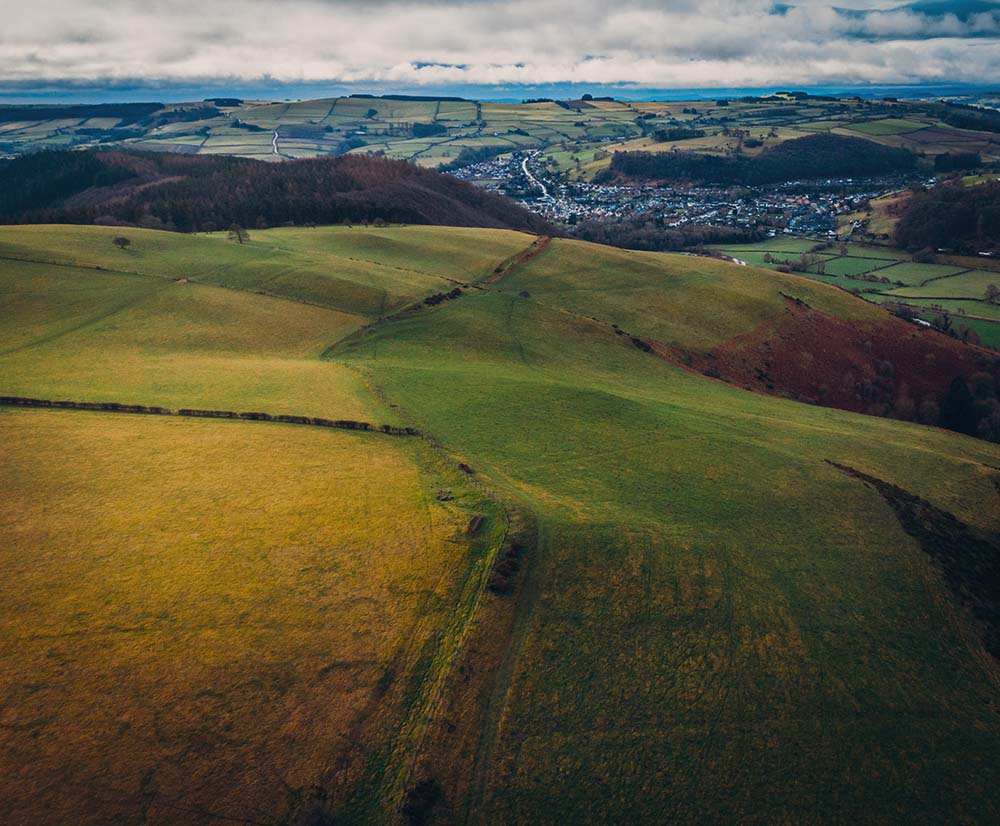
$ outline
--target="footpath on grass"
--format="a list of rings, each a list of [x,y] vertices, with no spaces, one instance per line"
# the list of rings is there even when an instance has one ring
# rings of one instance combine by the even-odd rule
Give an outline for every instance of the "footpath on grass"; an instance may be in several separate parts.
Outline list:
[[[50,400],[10,396],[0,396],[0,406],[51,409],[83,410],[90,411],[167,416],[270,422],[347,430],[363,431],[395,436],[419,436],[417,429],[384,424],[378,425],[363,421],[331,419],[285,414],[273,414],[255,411],[242,412],[188,408],[174,409],[164,407],[112,402],[86,402],[62,400]]]

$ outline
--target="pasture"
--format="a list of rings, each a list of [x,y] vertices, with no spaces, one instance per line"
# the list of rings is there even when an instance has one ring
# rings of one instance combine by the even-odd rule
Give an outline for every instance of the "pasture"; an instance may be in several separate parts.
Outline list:
[[[0,515],[4,565],[18,579],[0,612],[0,670],[10,688],[0,742],[0,819],[13,825],[44,817],[54,822],[101,823],[140,812],[148,823],[211,822],[220,817],[300,818],[313,807],[382,806],[398,797],[425,713],[479,597],[503,523],[496,506],[419,441],[252,422],[220,422],[70,411],[1,410],[4,502]],[[300,235],[278,231],[243,246],[216,238],[130,230],[132,249],[115,249],[110,228],[31,227],[3,230],[0,264],[0,394],[317,416],[396,424],[400,417],[357,370],[318,358],[327,347],[369,320],[331,307],[260,294],[253,267],[281,256],[287,268],[327,274],[344,265],[359,285],[390,295],[390,307],[453,285],[448,276],[480,278],[528,241],[517,234],[396,228],[349,243],[346,227]],[[466,532],[474,515],[486,517],[474,536]]]
[[[127,822],[139,817],[148,824],[210,823],[222,818],[279,822],[300,815],[318,786],[342,805],[359,777],[381,778],[404,743],[463,615],[486,541],[464,537],[470,513],[490,513],[488,506],[397,440],[372,434],[346,434],[259,423],[176,420],[82,412],[0,410],[3,444],[0,546],[8,582],[0,615],[0,674],[6,687],[0,745],[0,818],[6,824]],[[452,502],[439,502],[430,493],[443,483],[457,494]]]
[[[995,664],[946,576],[877,491],[828,464],[835,461],[899,486],[985,538],[1000,532],[995,483],[1000,447],[932,428],[762,396],[683,367],[635,344],[642,336],[695,357],[786,316],[793,304],[867,326],[885,319],[884,310],[811,278],[689,256],[633,252],[560,239],[520,257],[533,239],[516,233],[419,227],[252,230],[250,243],[132,230],[133,249],[115,250],[105,228],[20,227],[0,229],[0,394],[283,412],[409,424],[426,440],[278,425],[45,410],[1,409],[0,552],[11,583],[0,611],[0,674],[8,687],[0,732],[0,819],[5,822],[300,823],[326,815],[351,823],[402,823],[401,806],[424,781],[435,790],[440,823],[701,821],[990,823],[1000,817],[1000,720],[995,713]],[[488,589],[499,555],[519,543],[509,589]],[[455,299],[411,309],[456,283],[469,285]]]
[[[447,803],[454,823],[567,822],[597,811],[606,822],[739,820],[750,816],[771,822],[942,820],[959,800],[970,801],[971,821],[989,822],[1000,810],[995,782],[1000,726],[988,703],[995,686],[957,618],[945,609],[943,583],[878,495],[824,463],[830,458],[895,482],[986,531],[1000,528],[987,467],[999,457],[998,448],[937,431],[761,397],[688,373],[637,349],[610,325],[695,346],[729,334],[781,311],[779,291],[811,289],[808,299],[836,314],[878,314],[840,291],[719,264],[717,274],[687,259],[605,252],[558,242],[487,292],[348,339],[333,353],[369,370],[378,386],[514,502],[524,503],[539,515],[539,541],[516,604],[510,647],[498,660],[495,680],[481,690],[487,712],[442,719],[422,765],[424,773],[447,779]],[[702,281],[717,283],[717,303],[734,309],[727,330],[690,332]],[[751,281],[746,291],[730,291],[729,275]],[[831,790],[829,776],[850,780]]]
[[[926,128],[929,124],[923,122],[898,118],[887,118],[861,123],[846,124],[843,128],[866,135],[880,136],[885,135],[896,135],[909,133]]]
[[[225,232],[191,235],[134,229],[124,232],[133,244],[126,250],[116,249],[111,239],[124,233],[112,227],[35,227],[0,227],[0,260],[66,265],[193,282],[262,294],[320,306],[346,314],[343,324],[357,323],[390,313],[431,293],[487,275],[497,263],[526,247],[532,238],[511,231],[454,228],[434,231],[426,227],[336,227],[251,231],[248,244],[229,242]],[[343,330],[331,330],[331,339],[343,335]]]

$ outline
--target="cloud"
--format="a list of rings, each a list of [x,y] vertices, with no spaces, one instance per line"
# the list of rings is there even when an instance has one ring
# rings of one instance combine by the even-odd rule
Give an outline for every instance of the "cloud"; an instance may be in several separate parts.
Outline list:
[[[599,0],[172,0],[0,0],[9,5],[0,33],[0,85],[93,80],[111,83],[127,78],[169,82],[191,82],[223,77],[247,81],[267,76],[281,82],[380,83],[406,85],[593,83],[661,87],[757,86],[850,83],[986,82],[1000,76],[1000,4],[977,0],[915,3],[905,7],[892,2],[845,2],[839,8],[809,0],[781,5],[769,0],[625,0],[612,4]]]

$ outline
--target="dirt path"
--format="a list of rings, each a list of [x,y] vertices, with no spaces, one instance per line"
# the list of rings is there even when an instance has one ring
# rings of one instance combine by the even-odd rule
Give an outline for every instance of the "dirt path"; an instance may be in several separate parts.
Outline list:
[[[511,693],[512,681],[521,650],[530,629],[530,620],[541,596],[543,579],[541,571],[551,551],[551,527],[539,518],[537,524],[537,540],[529,561],[525,567],[515,609],[513,626],[509,642],[499,667],[495,673],[471,773],[470,792],[462,822],[473,824],[483,821],[481,807],[486,803],[493,760],[502,731],[504,719]]]
[[[492,286],[508,275],[513,270],[526,264],[546,249],[552,241],[551,236],[538,236],[528,247],[500,264],[486,279],[486,284]]]

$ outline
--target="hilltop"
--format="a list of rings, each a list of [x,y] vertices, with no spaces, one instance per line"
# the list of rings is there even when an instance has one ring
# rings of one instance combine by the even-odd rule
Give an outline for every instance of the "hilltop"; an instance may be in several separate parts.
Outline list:
[[[456,179],[400,161],[371,156],[309,159],[278,165],[242,158],[118,152],[62,152],[40,153],[0,163],[0,220],[9,223],[55,222],[120,224],[185,231],[207,231],[226,228],[234,222],[246,227],[373,221],[546,231],[547,222],[513,202]]]

